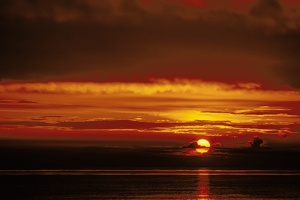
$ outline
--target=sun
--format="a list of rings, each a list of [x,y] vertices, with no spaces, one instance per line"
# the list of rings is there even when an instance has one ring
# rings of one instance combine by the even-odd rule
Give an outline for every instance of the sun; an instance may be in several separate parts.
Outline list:
[[[209,141],[205,139],[199,139],[197,142],[197,143],[199,146],[200,147],[204,147],[209,148],[211,146]]]
[[[197,145],[200,147],[196,148],[196,151],[201,154],[207,153],[209,150],[210,146],[210,142],[208,140],[204,139],[200,139],[197,141]]]

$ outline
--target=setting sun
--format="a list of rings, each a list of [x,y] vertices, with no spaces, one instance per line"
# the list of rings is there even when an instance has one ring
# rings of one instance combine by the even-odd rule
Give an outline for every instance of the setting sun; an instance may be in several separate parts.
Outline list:
[[[209,148],[210,146],[210,142],[208,140],[204,139],[201,139],[197,141],[197,144],[201,147],[205,147]]]
[[[201,139],[197,141],[197,145],[200,147],[196,149],[197,152],[201,154],[206,153],[207,153],[209,149],[207,149],[211,146],[209,141],[205,139]]]

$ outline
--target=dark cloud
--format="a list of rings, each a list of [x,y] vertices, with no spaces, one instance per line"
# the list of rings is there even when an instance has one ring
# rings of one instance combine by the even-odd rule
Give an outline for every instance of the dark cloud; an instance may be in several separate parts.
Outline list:
[[[171,127],[190,126],[197,126],[206,125],[208,124],[213,125],[224,124],[224,122],[215,122],[205,121],[183,122],[149,122],[143,121],[123,120],[99,120],[95,121],[90,121],[68,122],[60,122],[55,126],[65,127],[69,127],[73,129],[139,129],[141,130],[146,129],[167,128]]]
[[[182,148],[198,148],[199,146],[197,143],[197,141],[193,141],[191,142],[190,142],[186,144],[184,144]]]
[[[300,124],[294,124],[293,129],[291,129],[295,132],[300,133]]]
[[[174,126],[177,124],[175,123],[159,123],[143,122],[127,120],[103,120],[99,121],[89,121],[67,122],[48,123],[44,122],[28,121],[15,121],[1,122],[0,124],[7,125],[17,125],[32,126],[36,125],[37,126],[46,126],[65,127],[75,129],[145,129],[161,127],[169,127]],[[45,117],[49,119],[49,116]]]
[[[35,104],[38,102],[26,100],[19,100],[18,103],[27,104],[27,103],[31,104]]]
[[[214,143],[210,146],[217,148],[222,147],[222,144],[219,142],[215,142],[217,143]]]
[[[64,116],[54,115],[50,115],[52,116],[43,116],[40,118],[46,118],[44,119],[49,118],[60,118]]]
[[[298,77],[298,74],[300,74],[300,61],[296,60],[293,56],[290,56],[290,62],[282,63],[276,66],[274,66],[274,72],[277,76],[281,77],[281,80],[287,83],[291,86],[295,88],[300,88],[300,81]],[[295,53],[291,51],[292,55]],[[297,50],[297,51],[294,52],[300,52]],[[299,49],[300,51],[300,48]]]
[[[197,129],[201,130],[201,127],[209,133],[206,134],[214,136],[214,133],[218,132],[221,134],[224,130],[218,126],[226,126],[228,131],[225,133],[232,131],[233,136],[237,134],[246,133],[256,134],[259,132],[272,135],[288,134],[299,133],[299,124],[296,123],[287,125],[285,124],[264,124],[263,122],[255,124],[232,123],[225,121],[204,121],[182,122],[149,122],[145,121],[125,120],[106,120],[84,121],[64,121],[57,119],[55,123],[50,123],[44,122],[45,119],[54,118],[59,118],[63,116],[44,116],[42,117],[32,119],[35,121],[4,121],[0,123],[3,125],[11,125],[30,126],[34,126],[34,123],[39,123],[35,126],[40,126],[59,127],[71,129],[76,130],[89,130],[93,129],[98,130],[108,130],[106,129],[123,131],[130,130],[144,130],[155,131],[159,130],[165,132],[169,132],[169,129],[185,129],[185,127],[194,127]],[[11,107],[15,109],[19,109],[28,108],[32,109],[45,108],[43,107],[28,107],[12,105]],[[213,132],[208,128],[206,126],[213,127]],[[191,134],[193,133],[187,130],[186,134]],[[74,107],[62,107],[72,109],[76,107]],[[254,144],[256,142],[250,141]],[[61,108],[59,107],[52,107],[55,108]]]
[[[2,104],[12,103],[13,101],[5,99],[1,99],[0,102]]]
[[[0,101],[0,108],[16,110],[23,109],[38,109],[36,110],[43,109],[67,109],[86,108],[90,108],[94,106],[85,105],[81,105],[63,104],[40,104],[36,102],[19,103],[13,102],[6,102]]]
[[[240,13],[233,7],[212,6],[208,3],[203,9],[200,5],[188,5],[182,1],[153,1],[151,5],[146,5],[139,1],[127,1],[123,0],[113,1],[79,0],[71,1],[16,0],[1,2],[1,45],[0,80],[15,80],[68,79],[98,81],[121,80],[146,80],[150,78],[191,78],[207,80],[230,82],[243,82],[252,81],[266,83],[287,84],[297,89],[300,85],[295,75],[299,70],[298,59],[300,38],[299,33],[299,10],[292,11],[285,7],[283,3],[278,1],[258,1],[250,9]]]
[[[10,125],[25,126],[29,127],[42,126],[49,126],[50,124],[44,122],[32,121],[16,121],[18,122],[9,121],[11,122],[7,121],[9,122],[0,122],[0,125]]]
[[[249,143],[250,143],[252,148],[257,148],[261,147],[265,142],[266,144],[266,142],[257,136],[255,136],[252,141],[249,141]]]
[[[88,130],[91,129],[100,129],[98,130],[105,129],[137,129],[141,130],[150,129],[165,128],[185,126],[192,126],[211,125],[215,125],[224,124],[224,122],[213,122],[205,121],[183,122],[148,122],[144,121],[124,120],[98,120],[94,121],[59,121],[56,123],[35,122],[29,121],[15,121],[1,122],[1,124],[6,125],[32,125],[32,123],[41,123],[41,125],[47,126],[62,127],[74,129],[79,129],[77,130],[84,129]],[[48,117],[54,118],[61,117],[59,116],[46,116],[41,118],[50,118]]]
[[[251,14],[256,17],[263,18],[265,17],[270,18],[276,18],[282,15],[283,10],[281,5],[280,4],[278,0],[269,1],[259,0],[257,4],[251,8],[250,13]]]
[[[34,104],[38,103],[34,101],[24,100],[20,99],[22,100],[10,99],[0,99],[0,103],[3,104]]]

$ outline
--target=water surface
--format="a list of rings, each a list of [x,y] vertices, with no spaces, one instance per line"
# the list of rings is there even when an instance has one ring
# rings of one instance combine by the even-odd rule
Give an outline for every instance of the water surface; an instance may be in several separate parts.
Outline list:
[[[1,199],[204,199],[272,199],[276,200],[283,199],[298,199],[300,196],[300,171],[278,170],[203,170],[20,170],[0,171],[1,185]]]

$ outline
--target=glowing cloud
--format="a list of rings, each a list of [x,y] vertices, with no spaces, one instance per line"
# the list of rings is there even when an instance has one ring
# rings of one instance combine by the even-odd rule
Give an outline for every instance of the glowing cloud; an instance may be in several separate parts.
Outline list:
[[[280,101],[284,100],[289,101],[300,101],[300,92],[296,90],[266,90],[260,89],[260,85],[255,83],[230,84],[209,82],[194,81],[181,79],[181,80],[170,81],[166,80],[158,80],[148,83],[124,83],[118,82],[108,83],[64,82],[31,83],[5,83],[0,85],[0,93],[38,93],[61,94],[75,94],[124,95],[128,94],[133,95],[147,95],[145,96],[154,95],[159,96],[168,95],[173,96],[187,94],[191,97],[197,97],[201,99],[221,99],[257,100]]]
[[[40,82],[4,83],[0,84],[0,128],[3,134],[12,136],[24,132],[46,132],[40,130],[56,130],[61,133],[82,132],[88,132],[97,135],[95,131],[100,135],[110,133],[111,135],[124,133],[124,136],[145,134],[153,137],[167,135],[189,135],[192,139],[200,135],[214,137],[218,137],[226,135],[261,134],[292,134],[298,131],[294,127],[300,125],[299,112],[300,93],[296,90],[266,90],[257,83],[247,83],[231,84],[186,80],[156,80],[148,83],[130,82],[110,82],[106,83],[86,82]]]

